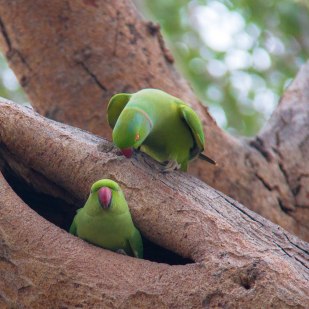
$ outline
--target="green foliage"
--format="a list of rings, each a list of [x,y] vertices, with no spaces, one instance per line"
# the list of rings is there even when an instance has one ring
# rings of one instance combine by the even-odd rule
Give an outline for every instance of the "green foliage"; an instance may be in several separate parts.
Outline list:
[[[0,54],[0,96],[14,101],[18,103],[25,104],[26,104],[28,100],[26,96],[20,86],[12,70],[9,68],[5,58]]]
[[[308,7],[305,0],[294,2],[289,0],[275,1],[270,0],[266,1],[228,0],[217,1],[205,0],[182,0],[178,1],[166,0],[136,0],[137,5],[147,17],[160,23],[163,34],[176,59],[177,65],[189,81],[197,94],[204,104],[208,105],[210,111],[220,125],[234,134],[247,135],[252,135],[256,134],[275,107],[282,93],[291,80],[296,74],[300,66],[307,60],[309,53],[309,37],[306,31],[309,27]]]

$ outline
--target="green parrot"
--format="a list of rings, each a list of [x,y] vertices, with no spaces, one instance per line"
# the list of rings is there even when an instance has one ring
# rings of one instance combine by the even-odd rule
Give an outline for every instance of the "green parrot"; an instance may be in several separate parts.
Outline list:
[[[91,188],[90,194],[83,208],[78,209],[71,226],[69,232],[93,244],[107,249],[139,258],[143,258],[143,245],[140,233],[133,223],[129,209],[123,193],[119,185],[114,181],[107,179],[103,179],[94,183]]]
[[[181,100],[162,91],[157,89],[144,89],[132,94],[121,93],[113,96],[108,104],[107,115],[109,124],[113,130],[113,142],[119,148],[126,157],[131,157],[133,153],[133,149],[139,149],[146,153],[157,161],[164,165],[163,171],[179,169],[186,171],[188,166],[188,162],[198,157],[216,165],[215,161],[202,154],[205,145],[203,129],[200,119],[192,109]]]

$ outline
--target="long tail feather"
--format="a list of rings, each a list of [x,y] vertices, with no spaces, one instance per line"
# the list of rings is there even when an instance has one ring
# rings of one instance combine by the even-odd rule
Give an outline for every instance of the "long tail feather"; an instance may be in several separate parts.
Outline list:
[[[215,161],[209,157],[201,153],[199,154],[199,158],[210,163],[214,165],[217,165],[216,161]]]

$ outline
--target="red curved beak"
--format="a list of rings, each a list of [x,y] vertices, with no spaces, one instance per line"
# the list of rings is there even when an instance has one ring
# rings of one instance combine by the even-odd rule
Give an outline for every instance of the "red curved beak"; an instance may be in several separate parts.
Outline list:
[[[132,157],[133,153],[133,148],[124,148],[126,149],[121,149],[122,154],[126,157],[128,158]]]
[[[98,196],[101,207],[105,209],[109,208],[109,207],[111,203],[112,195],[112,190],[106,187],[103,187],[98,190]]]

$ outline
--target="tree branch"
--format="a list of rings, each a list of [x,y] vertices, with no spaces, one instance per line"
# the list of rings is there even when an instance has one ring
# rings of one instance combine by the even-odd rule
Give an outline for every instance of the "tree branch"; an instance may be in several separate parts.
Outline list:
[[[308,294],[309,282],[308,258],[309,246],[305,243],[192,176],[179,172],[163,174],[148,166],[150,158],[142,154],[129,160],[119,155],[109,142],[83,131],[45,119],[29,109],[6,102],[0,102],[0,165],[3,172],[17,170],[24,181],[36,179],[38,175],[46,181],[35,183],[35,189],[69,201],[75,201],[75,208],[85,201],[91,183],[100,178],[107,177],[116,180],[123,188],[136,224],[146,238],[185,257],[194,260],[193,264],[173,266],[123,256],[90,245],[46,221],[23,203],[10,188],[4,179],[0,177],[0,248],[1,278],[6,279],[0,283],[0,303],[7,306],[50,307],[82,305],[88,307],[145,307],[155,304],[157,308],[175,307],[179,308],[217,306],[239,307],[246,303],[246,307],[254,307],[257,303],[262,307],[305,307],[309,302]],[[97,148],[103,142],[103,148]]]
[[[257,138],[246,140],[238,140],[224,133],[215,123],[209,115],[206,108],[200,104],[185,81],[177,74],[171,63],[171,58],[163,45],[158,27],[143,21],[129,1],[59,1],[30,1],[20,0],[17,5],[14,1],[0,0],[1,29],[0,44],[5,52],[11,66],[17,74],[35,109],[41,114],[109,138],[111,132],[106,120],[106,105],[110,97],[117,92],[133,92],[146,87],[160,88],[186,101],[199,113],[203,122],[206,139],[206,152],[218,162],[220,166],[214,167],[198,161],[192,164],[190,172],[215,188],[227,194],[262,215],[302,238],[309,241],[308,174],[309,139],[306,135],[309,115],[307,66],[299,76],[297,81],[284,96],[278,109],[263,132]],[[286,146],[292,140],[293,146]]]

